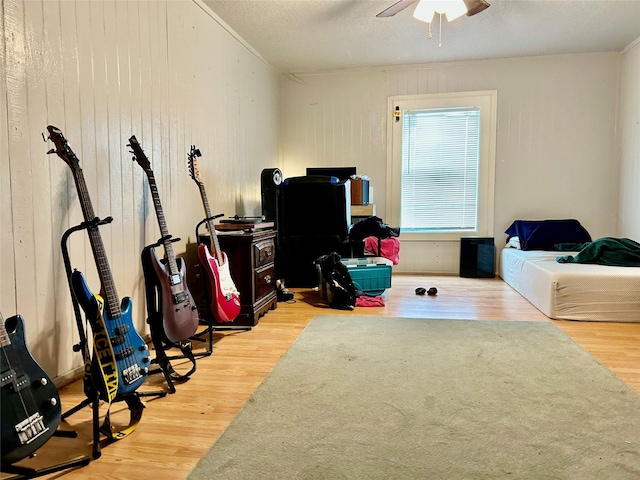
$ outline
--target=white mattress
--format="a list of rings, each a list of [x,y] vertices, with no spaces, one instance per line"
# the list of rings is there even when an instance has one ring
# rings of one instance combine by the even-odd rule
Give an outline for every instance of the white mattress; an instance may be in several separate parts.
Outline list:
[[[556,256],[574,255],[578,252],[521,251],[513,248],[503,248],[501,252],[500,265],[500,277],[547,316],[554,319],[624,322],[640,322],[640,267],[617,267],[591,264],[557,263]]]

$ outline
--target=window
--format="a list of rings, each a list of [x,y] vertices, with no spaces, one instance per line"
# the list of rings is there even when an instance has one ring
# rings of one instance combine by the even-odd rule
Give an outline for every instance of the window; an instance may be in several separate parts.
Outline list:
[[[479,167],[479,126],[480,111],[476,106],[427,109],[403,112],[402,123],[401,209],[400,220],[401,231],[408,232],[473,231],[477,230],[478,179]]]
[[[403,238],[434,240],[455,240],[464,235],[492,235],[493,215],[493,186],[495,127],[495,92],[464,93],[394,97],[389,102],[397,120],[392,122],[392,158],[390,164],[390,185],[387,204],[394,225],[400,225]]]

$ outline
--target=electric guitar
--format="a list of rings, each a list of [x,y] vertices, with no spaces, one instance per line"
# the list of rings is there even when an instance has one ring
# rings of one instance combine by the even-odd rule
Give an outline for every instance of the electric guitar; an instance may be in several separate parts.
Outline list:
[[[89,224],[87,232],[101,284],[100,295],[92,294],[81,272],[75,269],[71,275],[71,282],[73,293],[82,307],[94,333],[94,354],[92,358],[92,378],[102,398],[111,400],[117,395],[131,394],[143,383],[149,371],[150,359],[148,348],[144,340],[137,332],[132,321],[132,300],[126,296],[120,303],[89,195],[83,173],[78,159],[60,130],[54,126],[48,126],[49,137],[56,147],[47,153],[55,153],[71,168],[85,220]]]
[[[27,350],[24,332],[24,319],[18,314],[5,321],[0,312],[0,323],[1,407],[0,411],[1,423],[1,465],[12,464],[30,455],[44,444],[55,432],[61,420],[61,406],[57,389],[45,372]]]
[[[153,267],[161,288],[162,327],[165,334],[169,341],[176,343],[183,341],[192,336],[196,331],[199,324],[199,317],[196,305],[186,283],[186,267],[183,259],[175,257],[172,247],[172,242],[169,234],[159,196],[154,174],[148,160],[135,136],[130,136],[129,145],[132,149],[133,158],[142,168],[147,176],[156,213],[161,233],[161,237],[165,252],[166,262],[161,262],[155,253],[155,249],[151,249]]]
[[[215,258],[204,243],[198,246],[198,254],[200,262],[205,272],[211,298],[210,311],[217,322],[226,323],[231,322],[240,314],[241,308],[239,293],[230,275],[227,255],[220,248],[216,233],[203,182],[201,180],[196,157],[202,156],[199,150],[192,146],[188,155],[189,171],[191,176],[199,188],[206,216],[208,220],[208,227],[210,238],[210,242]]]

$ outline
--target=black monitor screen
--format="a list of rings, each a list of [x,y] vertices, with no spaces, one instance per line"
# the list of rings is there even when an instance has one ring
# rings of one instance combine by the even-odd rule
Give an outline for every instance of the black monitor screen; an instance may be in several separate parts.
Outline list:
[[[351,176],[356,174],[356,167],[306,167],[306,175],[311,176],[311,175],[316,176],[320,175],[323,176],[330,176],[337,177],[341,181],[348,180]]]

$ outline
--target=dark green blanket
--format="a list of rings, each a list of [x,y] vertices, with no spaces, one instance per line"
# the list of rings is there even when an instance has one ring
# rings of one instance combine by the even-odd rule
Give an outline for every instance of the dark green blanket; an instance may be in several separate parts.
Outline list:
[[[559,244],[555,246],[560,250],[566,250],[580,251],[576,256],[568,255],[555,258],[558,263],[584,263],[617,266],[640,267],[640,244],[627,238],[623,238],[603,237],[591,242],[579,244]]]

